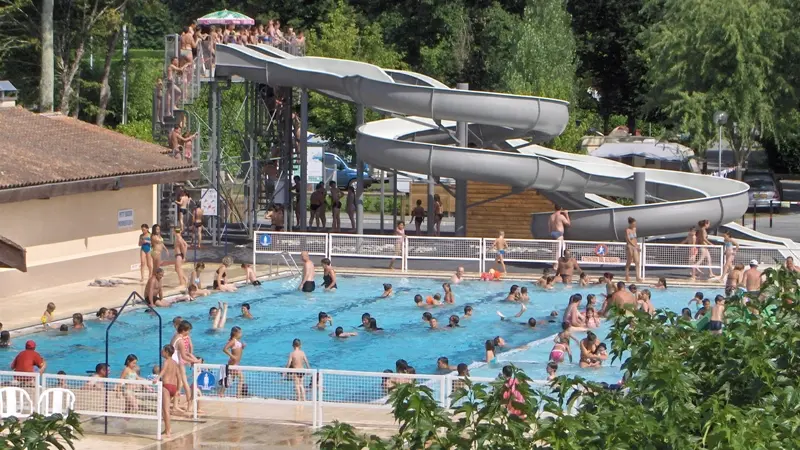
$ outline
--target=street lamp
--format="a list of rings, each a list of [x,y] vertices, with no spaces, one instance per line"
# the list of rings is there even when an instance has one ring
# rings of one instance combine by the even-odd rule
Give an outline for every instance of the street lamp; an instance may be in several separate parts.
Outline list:
[[[714,113],[713,118],[714,122],[718,127],[719,132],[718,149],[718,176],[722,177],[722,151],[721,147],[722,135],[722,127],[727,123],[728,117],[728,113],[723,111],[718,111]]]

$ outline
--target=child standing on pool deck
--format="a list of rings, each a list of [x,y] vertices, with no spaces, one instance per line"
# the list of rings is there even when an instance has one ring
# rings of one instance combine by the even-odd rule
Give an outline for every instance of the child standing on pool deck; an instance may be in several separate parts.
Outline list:
[[[495,260],[495,267],[499,264],[502,270],[502,274],[507,272],[504,260],[505,253],[508,247],[508,245],[504,238],[504,231],[499,231],[498,236],[494,241],[492,248],[497,254]]]
[[[241,342],[242,330],[239,326],[234,326],[231,330],[229,341],[227,342],[222,351],[229,357],[228,366],[238,366],[241,361],[245,344]],[[237,397],[242,397],[244,389],[244,374],[239,370],[227,369],[225,378],[221,389],[224,393],[224,389],[232,384],[238,377],[239,381],[237,388]]]
[[[180,377],[180,369],[177,363],[172,359],[176,349],[171,345],[165,345],[162,350],[162,354],[164,361],[161,371],[155,378],[152,383],[156,384],[160,379],[162,382],[162,417],[164,421],[165,429],[165,437],[171,438],[170,413],[170,404],[173,398],[177,396]]]
[[[292,369],[312,369],[306,355],[301,349],[302,345],[300,339],[294,339],[292,343],[293,350],[289,355],[287,364],[287,368]],[[297,400],[304,401],[306,400],[306,394],[303,379],[305,374],[301,373],[291,373],[290,376],[294,381],[295,391],[297,396]]]
[[[54,318],[53,314],[56,308],[56,306],[53,302],[49,302],[46,307],[46,309],[43,314],[41,318],[41,322],[45,328],[49,327],[49,322],[53,322]]]

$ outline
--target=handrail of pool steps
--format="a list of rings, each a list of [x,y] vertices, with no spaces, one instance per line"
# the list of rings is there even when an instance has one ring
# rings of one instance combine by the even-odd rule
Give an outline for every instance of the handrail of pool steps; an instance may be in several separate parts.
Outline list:
[[[123,312],[130,302],[138,298],[142,303],[146,303],[145,299],[137,292],[133,290],[120,308],[117,315],[110,322],[106,329],[105,338],[105,367],[109,368],[109,336],[111,328],[116,322],[118,318]],[[156,361],[161,361],[162,336],[163,329],[162,326],[162,317],[155,307],[147,309],[158,317],[158,348]],[[104,382],[105,410],[108,413],[108,386]],[[104,415],[104,434],[108,434],[108,415]]]
[[[253,239],[253,265],[257,265],[259,255],[281,256],[285,254],[296,255],[305,250],[312,256],[332,259],[339,257],[371,259],[400,260],[402,272],[408,272],[409,261],[428,260],[476,263],[480,272],[486,272],[486,263],[493,261],[498,252],[493,248],[494,238],[435,237],[424,236],[366,235],[343,233],[324,233],[257,231]],[[622,267],[626,265],[625,243],[569,240],[513,239],[508,238],[504,261],[509,262],[553,264],[568,249],[583,267]],[[691,269],[705,269],[721,271],[725,264],[725,253],[722,245],[698,245],[659,243],[640,243],[640,276],[644,277],[648,269],[686,269],[688,274]],[[756,247],[741,246],[733,255],[733,263],[747,264],[754,259],[763,264],[771,265],[781,263],[788,255],[800,259],[800,248],[764,245]],[[698,265],[694,262],[702,259],[707,262]],[[700,257],[707,252],[707,258]]]

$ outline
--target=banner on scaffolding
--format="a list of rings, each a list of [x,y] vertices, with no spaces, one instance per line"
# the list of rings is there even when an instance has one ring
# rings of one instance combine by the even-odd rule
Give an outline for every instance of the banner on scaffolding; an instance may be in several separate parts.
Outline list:
[[[201,200],[200,204],[204,215],[209,216],[216,216],[218,213],[217,207],[218,205],[218,198],[216,189],[208,188],[210,189],[201,189]]]

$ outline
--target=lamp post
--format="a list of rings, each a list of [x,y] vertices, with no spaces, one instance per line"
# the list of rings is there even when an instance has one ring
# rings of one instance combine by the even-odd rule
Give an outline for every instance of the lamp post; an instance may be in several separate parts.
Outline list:
[[[723,111],[718,111],[714,113],[714,122],[718,127],[718,131],[719,135],[718,140],[718,176],[722,178],[722,151],[721,147],[722,135],[722,127],[727,123],[728,117],[728,113]]]

